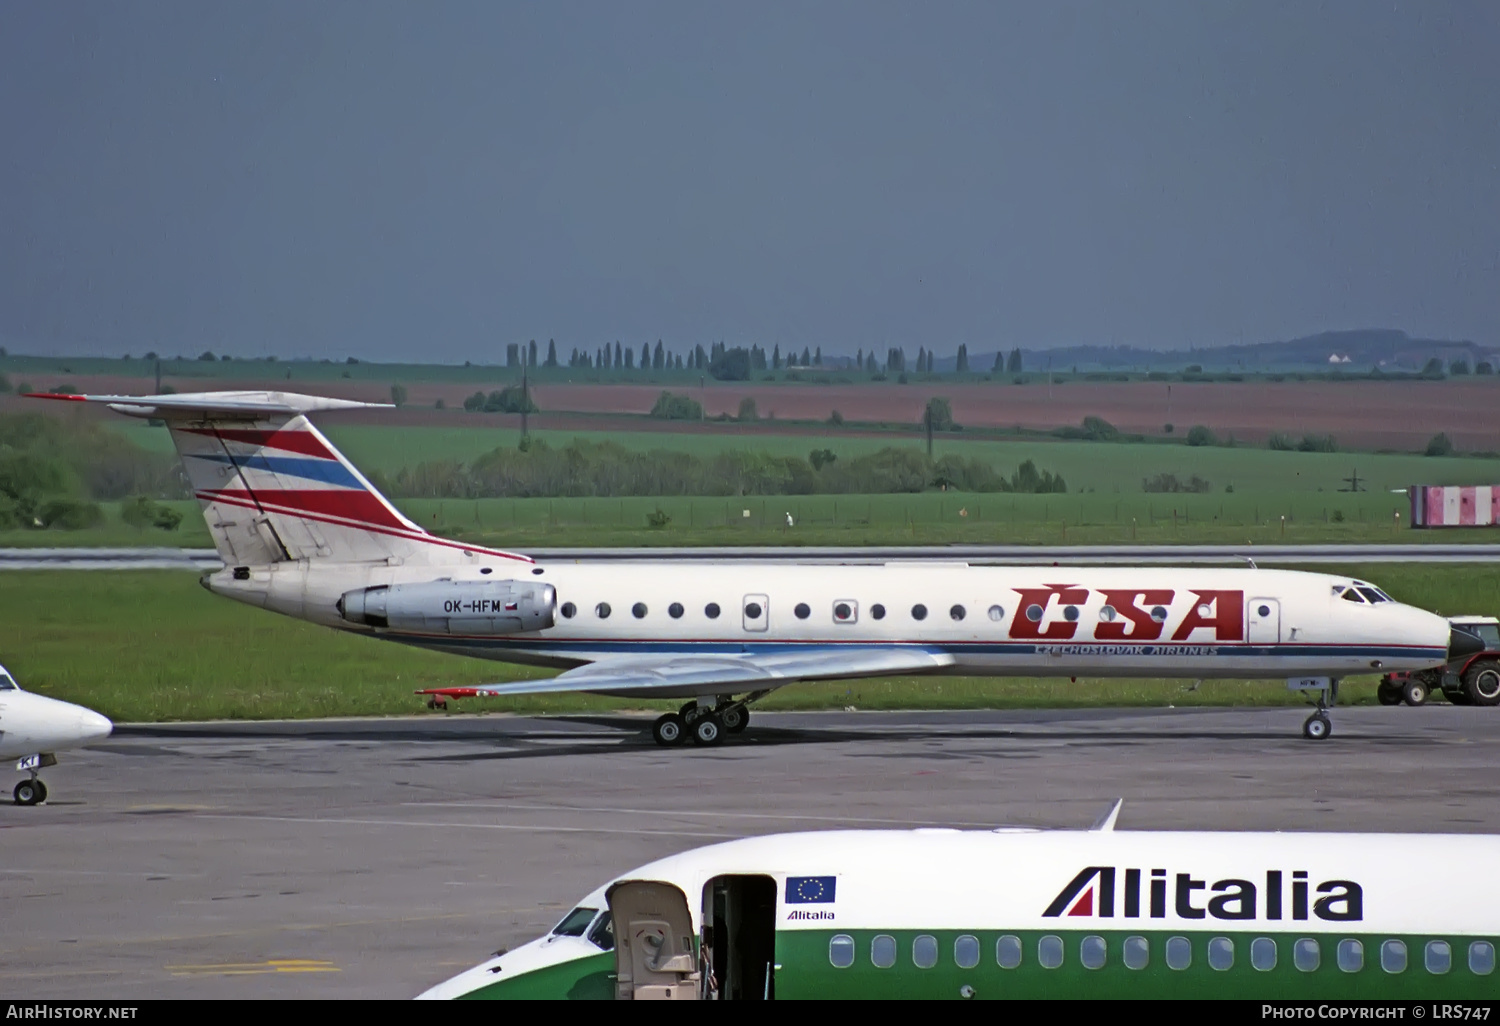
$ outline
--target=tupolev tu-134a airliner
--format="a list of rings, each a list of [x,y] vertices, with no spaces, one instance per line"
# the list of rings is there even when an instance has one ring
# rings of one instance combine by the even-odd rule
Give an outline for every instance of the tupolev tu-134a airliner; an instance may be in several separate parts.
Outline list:
[[[577,691],[689,701],[652,725],[658,744],[714,744],[746,728],[749,703],[794,682],[903,675],[994,675],[1261,679],[1281,676],[1319,696],[1303,734],[1321,740],[1332,731],[1326,708],[1344,675],[1424,669],[1484,647],[1434,614],[1396,601],[1371,583],[1323,573],[1208,567],[982,567],[931,562],[860,566],[690,562],[538,564],[528,557],[432,535],[397,511],[306,417],[310,413],[381,405],[273,391],[155,395],[44,395],[37,398],[106,404],[120,413],[166,422],[225,568],[202,578],[206,588],[219,595],[327,626],[440,651],[564,669],[555,678],[426,691],[438,697],[498,696]]]
[[[1500,994],[1496,962],[1500,891],[1460,886],[1442,873],[1408,873],[1405,867],[1434,864],[1489,865],[1500,857],[1500,837],[1472,835],[1115,831],[1119,803],[1093,830],[862,830],[773,835],[735,840],[664,858],[619,876],[586,896],[545,936],[491,957],[419,995],[424,998],[514,999],[1031,998],[1231,998],[1263,1000],[1496,999]]]

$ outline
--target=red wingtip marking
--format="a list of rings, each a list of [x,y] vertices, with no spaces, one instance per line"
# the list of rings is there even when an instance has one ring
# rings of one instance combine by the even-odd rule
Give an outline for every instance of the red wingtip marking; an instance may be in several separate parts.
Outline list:
[[[441,688],[417,690],[413,694],[422,695],[431,695],[455,698],[462,698],[475,697],[479,694],[476,688]]]
[[[88,401],[84,395],[52,393],[40,393],[30,392],[28,393],[22,393],[22,397],[67,401]]]
[[[1093,913],[1093,889],[1091,886],[1078,900],[1067,914],[1071,917],[1076,916],[1091,916]]]

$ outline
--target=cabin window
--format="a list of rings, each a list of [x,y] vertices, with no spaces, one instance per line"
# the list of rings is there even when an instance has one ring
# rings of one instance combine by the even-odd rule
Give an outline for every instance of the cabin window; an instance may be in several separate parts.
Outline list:
[[[873,965],[878,968],[891,968],[896,962],[896,940],[890,935],[876,935],[871,942],[871,960]]]
[[[1477,975],[1488,975],[1494,972],[1496,961],[1495,948],[1493,944],[1487,941],[1475,941],[1470,943],[1468,958],[1469,970]]]
[[[1191,943],[1188,938],[1180,936],[1169,937],[1165,946],[1165,959],[1169,968],[1175,970],[1185,970],[1191,966],[1192,958],[1192,950]]]
[[[1301,972],[1313,972],[1319,968],[1321,961],[1321,950],[1318,940],[1310,938],[1300,938],[1293,944],[1293,959],[1295,967]]]
[[[1438,974],[1445,974],[1450,971],[1452,964],[1452,952],[1450,944],[1443,940],[1433,940],[1428,942],[1425,948],[1425,967],[1429,973]]]
[[[935,937],[931,935],[919,935],[913,939],[912,954],[912,959],[915,966],[921,969],[930,969],[936,965],[938,957],[938,943]]]
[[[1215,970],[1226,971],[1233,967],[1235,953],[1233,940],[1226,937],[1214,937],[1209,940],[1207,948],[1207,960],[1210,967]]]
[[[949,613],[952,620],[957,621],[962,621],[966,616],[966,610],[964,606],[959,604],[954,604],[950,609]]]
[[[1096,935],[1089,935],[1084,937],[1080,943],[1080,961],[1086,969],[1094,970],[1102,968],[1106,963],[1107,946],[1103,937]]]
[[[1064,947],[1062,939],[1055,935],[1043,935],[1038,942],[1038,962],[1043,968],[1054,969],[1062,966],[1064,955]]]
[[[644,603],[638,602],[632,606],[632,614],[635,618],[640,619],[644,618],[647,614],[647,607]]]
[[[1260,605],[1257,609],[1257,615],[1261,617],[1269,617],[1271,612],[1269,605]],[[1153,611],[1153,616],[1155,615]]]
[[[669,605],[668,610],[669,616],[674,619],[680,619],[684,614],[684,606],[680,603],[674,602]]]
[[[961,935],[954,941],[954,960],[957,966],[964,969],[974,968],[978,964],[980,957],[980,944],[977,937],[970,935]]]
[[[829,943],[829,958],[830,964],[837,968],[847,968],[853,965],[855,957],[855,941],[850,935],[840,934],[832,937]]]
[[[1278,958],[1277,946],[1275,940],[1270,938],[1261,937],[1254,939],[1251,943],[1251,966],[1258,971],[1269,971],[1275,968]]]
[[[572,618],[576,615],[577,609],[575,604],[571,602],[565,602],[560,606],[560,611],[565,618]]]
[[[1013,969],[1020,965],[1022,959],[1023,947],[1020,938],[1014,935],[1003,935],[997,939],[996,952],[996,962],[1003,969]]]
[[[911,612],[912,618],[918,621],[925,620],[928,611],[925,605],[919,603],[913,606]]]
[[[743,607],[744,616],[751,620],[757,620],[762,616],[763,612],[762,606],[756,602],[749,602]]]
[[[1027,619],[1033,622],[1038,622],[1042,619],[1043,613],[1043,608],[1037,604],[1031,604],[1026,608],[1025,613]]]
[[[886,614],[886,608],[881,604],[877,603],[870,606],[870,612],[873,619],[880,620],[884,618]]]
[[[1383,941],[1380,947],[1380,965],[1385,972],[1394,974],[1404,972],[1407,967],[1407,949],[1404,941],[1393,939]]]
[[[1167,608],[1157,605],[1151,611],[1151,618],[1158,623],[1164,623],[1167,617]],[[1268,615],[1264,613],[1261,615]]]
[[[1080,612],[1077,606],[1073,605],[1069,605],[1064,608],[1064,616],[1067,621],[1072,622],[1076,622],[1079,618]]]
[[[1127,968],[1134,970],[1140,970],[1146,968],[1149,963],[1149,941],[1144,936],[1130,936],[1125,939],[1123,946],[1123,961]]]
[[[1344,939],[1339,942],[1336,951],[1337,964],[1340,970],[1349,973],[1360,972],[1363,967],[1363,945],[1358,939]]]
[[[852,623],[857,622],[857,603],[850,601],[840,601],[835,603],[833,611],[835,623]]]
[[[705,607],[705,616],[710,619],[717,619],[721,613],[721,607],[716,603],[710,602]]]
[[[1099,619],[1106,622],[1111,622],[1116,619],[1117,613],[1113,606],[1109,605],[1104,605],[1099,612]]]
[[[1003,607],[999,605],[991,605],[988,610],[988,615],[991,620],[995,622],[1002,622],[1005,616],[1005,611]]]
[[[602,602],[597,604],[595,608],[596,616],[601,619],[607,619],[611,614],[611,608],[608,602]]]
[[[810,606],[805,603],[798,603],[794,608],[794,614],[798,619],[805,620],[810,616]]]

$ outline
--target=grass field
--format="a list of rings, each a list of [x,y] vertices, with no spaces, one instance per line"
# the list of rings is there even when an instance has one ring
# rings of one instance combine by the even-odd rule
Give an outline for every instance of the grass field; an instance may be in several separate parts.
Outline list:
[[[237,718],[248,719],[427,713],[412,690],[547,675],[547,671],[423,652],[309,625],[206,594],[190,573],[163,571],[88,573],[66,571],[12,572],[0,576],[0,658],[28,689],[91,706],[121,722]],[[946,678],[899,679],[796,685],[777,691],[760,706],[767,709],[864,708],[979,708],[1198,705],[1299,705],[1304,699],[1286,692],[1281,683],[1208,683],[1189,693],[1183,681]],[[1487,566],[1387,564],[1343,569],[1380,583],[1399,599],[1447,614],[1500,611],[1500,573]],[[576,694],[462,703],[462,712],[565,712],[674,707],[676,703],[629,701]],[[1374,678],[1350,681],[1344,701],[1373,702]]]
[[[1471,542],[1500,540],[1500,530],[1409,531],[1405,487],[1411,483],[1476,484],[1500,480],[1500,460],[1474,457],[1433,458],[1396,454],[1332,454],[1154,444],[987,441],[941,436],[934,453],[978,457],[1007,475],[1025,458],[1064,476],[1071,490],[1067,495],[974,494],[931,492],[913,495],[432,500],[396,499],[397,505],[425,528],[470,541],[518,549],[586,544],[639,546],[936,544],[959,543],[1077,544],[1138,543]],[[345,425],[329,427],[329,435],[358,467],[387,474],[432,459],[470,460],[498,446],[516,445],[517,431],[474,428]],[[892,444],[918,446],[919,442],[877,437],[757,436],[651,433],[537,432],[535,436],[559,447],[574,438],[610,440],[640,451],[663,447],[707,456],[734,447],[805,456],[811,448],[828,447],[848,458]],[[185,517],[178,532],[140,531],[124,525],[109,505],[106,526],[82,532],[0,531],[0,546],[210,545],[209,537],[193,503],[178,504]],[[1163,473],[1203,477],[1212,484],[1208,493],[1145,493],[1141,479]],[[170,452],[168,432],[141,424],[111,421],[143,445]],[[659,508],[672,518],[665,528],[649,529],[646,516]],[[1365,491],[1339,491],[1356,471]],[[792,512],[796,528],[785,530],[785,513]]]

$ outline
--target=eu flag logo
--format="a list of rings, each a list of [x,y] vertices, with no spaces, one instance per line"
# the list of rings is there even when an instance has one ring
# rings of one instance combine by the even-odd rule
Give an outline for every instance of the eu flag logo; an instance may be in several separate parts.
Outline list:
[[[835,902],[836,876],[818,876],[816,877],[788,877],[786,881],[785,900],[786,904],[823,904]]]

